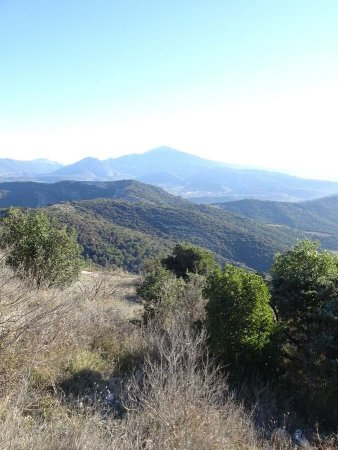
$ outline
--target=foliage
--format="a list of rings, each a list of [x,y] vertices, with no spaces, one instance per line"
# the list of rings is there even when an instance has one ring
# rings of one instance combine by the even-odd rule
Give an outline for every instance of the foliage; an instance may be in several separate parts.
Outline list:
[[[95,212],[90,209],[83,203],[65,204],[59,204],[48,208],[48,214],[76,229],[78,233],[78,239],[83,249],[83,253],[85,258],[92,261],[96,264],[106,267],[120,267],[130,272],[139,272],[145,260],[166,254],[174,244],[160,237],[156,238],[140,230],[118,225],[113,218],[105,217],[102,210]],[[132,204],[128,207],[132,208]],[[120,214],[124,214],[122,210]]]
[[[146,320],[155,318],[157,321],[170,322],[173,318],[180,319],[187,324],[191,324],[203,317],[204,308],[205,302],[202,295],[202,290],[205,283],[205,274],[212,270],[215,270],[215,262],[212,253],[202,248],[183,243],[176,245],[171,255],[161,260],[148,261],[145,265],[143,282],[139,286],[137,292],[143,300],[145,312],[144,316]]]
[[[265,362],[266,353],[275,330],[273,312],[269,305],[270,295],[264,280],[258,275],[228,264],[223,271],[219,270],[211,274],[208,278],[204,293],[209,301],[207,305],[207,327],[210,337],[210,344],[215,353],[221,355],[232,372],[237,372],[251,371],[256,367]]]
[[[81,267],[80,248],[77,242],[75,233],[60,225],[55,221],[51,219],[44,213],[40,211],[34,212],[24,212],[16,207],[9,210],[7,217],[3,219],[3,227],[1,239],[1,247],[7,251],[8,255],[6,260],[8,264],[19,272],[22,276],[31,278],[36,282],[37,286],[46,285],[50,286],[55,285],[61,286],[69,284],[77,278],[80,272]]]
[[[336,402],[338,394],[338,258],[327,252],[318,250],[318,244],[308,241],[303,241],[287,252],[276,256],[272,269],[272,284],[273,300],[280,325],[284,332],[284,341],[283,350],[285,358],[285,369],[288,382],[292,381],[297,397],[301,398],[308,415],[326,418],[327,421],[338,421]]]
[[[177,242],[188,242],[193,245],[203,247],[213,252],[218,262],[237,262],[260,271],[267,271],[270,267],[275,253],[285,249],[295,241],[298,235],[292,232],[269,227],[239,216],[225,212],[217,208],[198,205],[178,200],[172,204],[151,203],[142,197],[142,201],[137,203],[121,200],[100,199],[60,204],[49,207],[47,212],[78,230],[80,244],[84,247],[85,256],[103,265],[110,264],[121,266],[129,271],[138,272],[145,258],[160,257],[173,248]]]
[[[187,243],[179,243],[174,248],[172,254],[162,260],[162,265],[174,273],[177,277],[181,277],[187,279],[190,273],[195,273],[207,276],[215,267],[215,258],[213,254],[206,249]]]
[[[246,217],[270,224],[281,225],[309,232],[313,232],[315,236],[317,231],[321,241],[326,233],[337,235],[338,231],[337,222],[338,224],[338,195],[333,195],[328,197],[322,197],[314,200],[302,202],[270,201],[247,199],[217,204],[217,206],[227,211],[242,215]]]
[[[290,250],[282,254],[276,254],[271,271],[274,300],[280,319],[292,325],[302,326],[302,323],[307,315],[323,304],[324,299],[332,288],[332,283],[338,275],[338,259],[327,251],[319,252],[318,249],[319,243],[306,240],[300,242]]]
[[[159,322],[169,320],[172,315],[179,306],[184,289],[184,282],[182,278],[178,278],[160,264],[155,262],[152,266],[149,267],[142,283],[137,290],[137,294],[140,295],[144,303],[144,317],[147,322],[150,319],[155,319]]]

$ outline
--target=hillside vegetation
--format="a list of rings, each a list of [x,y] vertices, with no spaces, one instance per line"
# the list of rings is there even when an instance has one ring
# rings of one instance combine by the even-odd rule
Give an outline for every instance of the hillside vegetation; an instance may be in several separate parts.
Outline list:
[[[230,202],[216,205],[221,209],[241,215],[251,219],[259,221],[269,225],[283,226],[306,233],[314,238],[318,239],[322,242],[324,247],[337,250],[338,236],[338,197],[336,195],[309,201],[296,203],[284,202],[261,201],[249,199],[236,202]]]
[[[214,206],[198,205],[168,193],[160,188],[131,180],[123,180],[112,182],[88,182],[66,181],[53,184],[25,183],[0,183],[0,205],[4,207],[12,205],[35,207],[50,205],[47,210],[60,221],[76,229],[86,258],[102,265],[112,264],[134,272],[139,271],[145,259],[167,253],[177,242],[185,241],[211,249],[221,263],[232,262],[265,272],[270,267],[274,253],[283,250],[298,239],[307,236],[320,240],[324,248],[338,250],[337,204],[337,197],[330,197],[309,202],[300,203],[266,202],[251,200],[218,204]]]
[[[135,300],[135,278],[122,272],[88,273],[76,284],[65,290],[37,290],[27,282],[23,282],[0,262],[1,293],[1,317],[9,317],[1,326],[0,366],[2,379],[0,397],[0,447],[7,450],[22,449],[65,449],[130,450],[160,448],[170,450],[221,450],[227,448],[250,449],[269,449],[275,438],[265,437],[263,431],[257,427],[250,413],[234,398],[221,372],[202,360],[206,345],[204,336],[194,336],[188,328],[172,326],[166,330],[156,327],[140,328],[132,324],[141,317],[142,308]],[[285,444],[288,449],[288,439],[281,438]]]
[[[179,200],[176,204],[163,203],[158,204],[148,203],[145,197],[143,202],[136,203],[104,199],[58,204],[48,208],[49,213],[77,230],[86,257],[93,258],[96,262],[116,264],[133,271],[138,271],[144,258],[165,252],[179,241],[185,241],[208,248],[214,252],[220,262],[230,261],[245,265],[257,270],[265,271],[270,267],[274,253],[285,248],[296,239],[299,235],[277,229],[272,229],[246,218],[211,207],[201,206]]]

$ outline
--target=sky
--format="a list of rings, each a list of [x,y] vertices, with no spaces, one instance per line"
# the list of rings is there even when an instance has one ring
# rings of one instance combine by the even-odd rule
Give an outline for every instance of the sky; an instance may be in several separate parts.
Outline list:
[[[51,0],[0,0],[0,157],[19,159],[47,158],[64,163],[71,163],[87,156],[104,159],[130,153],[141,153],[155,147],[165,145],[210,159],[236,164],[282,171],[306,177],[338,180],[338,0]]]

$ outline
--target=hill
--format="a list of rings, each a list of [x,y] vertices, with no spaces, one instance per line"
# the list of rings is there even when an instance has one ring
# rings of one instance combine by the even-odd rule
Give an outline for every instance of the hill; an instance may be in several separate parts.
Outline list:
[[[86,200],[100,198],[107,198],[133,201],[137,202],[142,200],[151,203],[166,205],[178,204],[178,202],[185,203],[187,202],[168,193],[157,187],[131,180],[119,180],[121,181],[101,182],[63,181],[55,183],[19,182],[14,182],[0,183],[0,208],[7,208],[11,206],[30,207],[39,207],[64,201]]]
[[[122,180],[107,182],[93,182],[65,181],[54,183],[15,182],[11,183],[0,183],[0,207],[6,208],[10,206],[39,207],[50,205],[49,211],[78,230],[86,257],[91,258],[103,265],[112,263],[132,271],[138,271],[144,259],[166,253],[179,241],[186,241],[208,248],[213,251],[221,262],[231,261],[258,270],[265,271],[269,269],[274,253],[283,250],[297,239],[309,235],[320,239],[325,247],[338,250],[338,233],[333,228],[335,206],[334,197],[325,200],[325,208],[320,200],[304,203],[308,209],[306,215],[300,204],[276,202],[249,201],[233,202],[215,206],[199,205],[173,195],[156,186],[149,185],[133,180]],[[321,211],[315,216],[314,208]],[[332,220],[327,219],[329,213]]]
[[[86,256],[102,264],[111,263],[121,265],[128,270],[137,271],[146,257],[164,254],[177,242],[185,241],[208,248],[213,251],[221,262],[233,262],[261,271],[269,270],[274,254],[294,242],[300,235],[289,230],[275,229],[246,218],[211,207],[198,205],[180,200],[175,204],[143,202],[136,202],[122,200],[96,199],[55,205],[48,208],[49,213],[77,229]]]
[[[171,194],[158,187],[131,180],[120,180],[108,182],[94,182],[64,181],[56,183],[17,182],[7,183],[0,183],[0,208],[7,208],[11,206],[30,207],[40,207],[55,205],[48,209],[61,220],[73,226],[79,231],[81,243],[85,250],[85,255],[104,265],[110,262],[133,271],[138,271],[144,259],[166,253],[179,241],[186,241],[208,248],[213,251],[221,262],[229,261],[262,271],[268,270],[275,252],[283,250],[297,239],[309,236],[320,240],[325,248],[338,250],[337,204],[338,196],[301,203],[269,202],[254,200],[245,200],[220,204],[215,206],[199,205]]]
[[[305,233],[315,238],[320,239],[324,246],[336,250],[336,245],[338,238],[338,196],[335,195],[314,200],[296,203],[250,200],[244,200],[219,204],[217,206],[222,209],[233,213],[240,214],[248,218],[262,222],[271,226],[285,226]]]

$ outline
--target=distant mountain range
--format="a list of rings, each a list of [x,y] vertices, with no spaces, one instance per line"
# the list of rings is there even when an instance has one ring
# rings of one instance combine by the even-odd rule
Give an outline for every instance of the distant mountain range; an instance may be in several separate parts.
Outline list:
[[[35,178],[39,175],[43,175],[51,173],[62,167],[63,166],[59,163],[45,159],[38,159],[30,161],[21,161],[12,159],[4,158],[0,158],[0,180],[9,179],[22,179]]]
[[[250,169],[236,169],[225,164],[200,158],[168,147],[160,147],[141,154],[133,154],[101,161],[95,158],[86,158],[73,164],[65,166],[47,160],[23,161],[0,159],[0,181],[29,180],[50,183],[65,180],[90,181],[111,181],[127,179],[132,179],[151,184],[161,187],[167,191],[200,203],[212,203],[251,198],[263,200],[294,201],[308,200],[338,193],[338,182],[304,179],[280,173]]]

